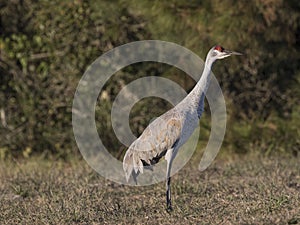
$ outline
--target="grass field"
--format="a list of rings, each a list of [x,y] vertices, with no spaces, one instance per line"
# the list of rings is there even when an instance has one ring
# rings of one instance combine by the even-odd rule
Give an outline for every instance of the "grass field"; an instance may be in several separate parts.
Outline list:
[[[84,161],[76,160],[70,163],[41,160],[37,158],[22,162],[1,162],[0,169],[0,224],[120,224],[300,224],[300,158],[274,158],[270,159],[255,157],[249,157],[244,159],[226,160],[217,160],[204,172],[197,171],[195,160],[193,160],[174,176],[172,182],[173,205],[174,211],[168,214],[165,209],[165,183],[144,187],[132,187],[115,184],[97,175]]]

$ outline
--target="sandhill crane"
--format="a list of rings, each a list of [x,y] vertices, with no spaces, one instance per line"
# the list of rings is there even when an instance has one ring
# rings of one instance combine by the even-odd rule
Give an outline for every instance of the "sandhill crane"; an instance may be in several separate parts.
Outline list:
[[[209,86],[210,80],[211,67],[215,60],[225,58],[232,55],[240,55],[242,53],[226,50],[219,45],[217,45],[210,49],[207,55],[203,72],[201,77],[191,92],[177,105],[173,108],[154,120],[130,146],[126,152],[123,162],[123,167],[127,182],[132,174],[134,180],[136,181],[138,175],[143,172],[144,167],[149,169],[161,159],[164,155],[167,162],[166,185],[166,195],[167,211],[172,210],[170,185],[171,179],[170,174],[173,160],[175,157],[179,149],[188,139],[198,125],[201,116],[204,109],[204,101],[205,95]]]

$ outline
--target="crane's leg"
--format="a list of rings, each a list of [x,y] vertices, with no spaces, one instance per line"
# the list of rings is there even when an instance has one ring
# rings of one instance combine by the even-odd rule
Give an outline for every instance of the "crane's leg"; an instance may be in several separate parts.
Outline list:
[[[166,186],[166,199],[167,207],[167,211],[172,211],[171,194],[171,189],[170,185],[171,181],[171,177],[170,175],[172,164],[174,158],[173,156],[173,152],[169,160],[168,161],[167,165]]]
[[[166,187],[166,197],[167,211],[172,211],[171,195],[171,189],[170,185],[171,181],[171,178],[169,174],[171,172],[169,172],[171,168],[172,167],[168,165],[168,169],[169,168],[167,173],[168,175],[167,174]]]

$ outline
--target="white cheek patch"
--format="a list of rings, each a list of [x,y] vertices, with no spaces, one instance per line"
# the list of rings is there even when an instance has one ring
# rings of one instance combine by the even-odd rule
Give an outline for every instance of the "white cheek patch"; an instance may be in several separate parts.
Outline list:
[[[214,57],[218,55],[218,53],[215,49],[212,53],[212,57]]]

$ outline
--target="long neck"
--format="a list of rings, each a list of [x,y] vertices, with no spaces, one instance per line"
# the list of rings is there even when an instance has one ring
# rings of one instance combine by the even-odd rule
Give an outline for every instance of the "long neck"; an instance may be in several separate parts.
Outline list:
[[[188,94],[187,99],[188,103],[192,108],[196,109],[199,117],[200,117],[203,111],[204,107],[204,101],[205,95],[207,91],[209,86],[210,80],[211,67],[213,63],[214,62],[206,58],[204,69],[202,75],[200,79],[195,86],[192,91]]]
[[[204,94],[205,95],[209,86],[210,82],[210,76],[211,72],[212,62],[208,60],[206,60],[203,72],[201,76],[199,81],[197,83],[192,91],[194,96],[197,98],[198,97],[202,97],[198,95],[200,95]]]

